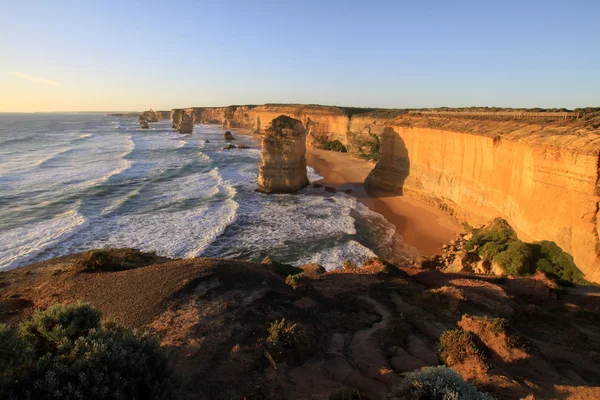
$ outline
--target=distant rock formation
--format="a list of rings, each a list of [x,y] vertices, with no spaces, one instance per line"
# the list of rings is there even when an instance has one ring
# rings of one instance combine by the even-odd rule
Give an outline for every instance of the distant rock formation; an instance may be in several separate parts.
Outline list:
[[[234,138],[231,132],[230,131],[226,131],[224,134],[225,141],[226,140],[234,140]]]
[[[174,109],[173,112],[173,119],[172,126],[180,133],[192,133],[193,129],[193,120],[191,116],[186,113],[184,109]]]
[[[289,193],[297,191],[308,185],[309,181],[307,177],[305,152],[306,154],[306,130],[301,121],[287,116],[281,115],[273,120],[265,132],[262,142],[261,162],[259,166],[258,191],[265,193]]]
[[[156,112],[151,109],[149,111],[145,111],[143,114],[144,118],[149,122],[158,122],[159,120],[159,118]]]
[[[147,121],[143,115],[139,115],[139,123],[141,128],[144,129],[149,129],[148,121]]]

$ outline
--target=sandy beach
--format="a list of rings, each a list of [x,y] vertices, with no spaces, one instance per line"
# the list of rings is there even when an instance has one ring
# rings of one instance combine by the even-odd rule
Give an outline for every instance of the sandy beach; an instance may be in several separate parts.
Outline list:
[[[420,201],[382,190],[366,189],[363,184],[370,171],[375,167],[375,163],[357,158],[346,153],[341,153],[309,148],[306,154],[307,164],[316,170],[318,174],[324,177],[319,183],[341,190],[352,189],[351,194],[367,207],[383,216],[396,227],[396,234],[401,236],[403,242],[415,248],[418,253],[424,256],[431,256],[437,253],[442,245],[455,238],[456,234],[464,230],[462,226],[454,219],[442,211]]]

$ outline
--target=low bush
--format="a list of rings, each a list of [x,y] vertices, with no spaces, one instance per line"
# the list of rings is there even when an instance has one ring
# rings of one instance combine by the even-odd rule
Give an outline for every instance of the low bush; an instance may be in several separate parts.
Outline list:
[[[0,324],[0,398],[15,399],[105,399],[109,398],[134,399],[175,399],[176,379],[157,340],[149,335],[129,330],[115,324],[100,324],[100,313],[88,305],[80,304],[65,306],[60,304],[35,313],[32,319],[22,322],[18,330]]]
[[[485,393],[479,391],[472,385],[464,381],[462,377],[455,371],[445,366],[438,366],[436,367],[426,367],[420,370],[406,374],[400,384],[392,388],[390,393],[385,398],[388,400],[420,400],[424,399],[431,400],[493,400],[493,397]]]
[[[480,248],[488,242],[493,242],[499,244],[505,244],[517,238],[515,231],[510,226],[507,221],[500,218],[496,218],[479,229],[474,229],[472,238],[465,244],[465,250],[472,250],[476,245]]]
[[[471,332],[460,329],[455,329],[453,330],[447,330],[443,332],[440,338],[439,353],[440,360],[445,364],[452,366],[452,365],[464,363],[467,359],[472,357],[482,361],[486,360],[485,347],[477,336]]]
[[[505,250],[499,253],[494,257],[494,261],[508,274],[513,275],[529,275],[535,272],[535,263],[533,247],[532,245],[521,241],[511,241]]]
[[[346,148],[340,141],[336,139],[336,140],[324,142],[320,147],[321,149],[330,151],[343,152],[347,152]]]
[[[294,324],[287,322],[284,317],[283,319],[277,320],[270,324],[268,331],[269,335],[267,339],[267,343],[272,346],[279,347],[284,347],[288,348],[292,347],[297,343],[297,339],[298,329],[297,324]]]
[[[584,278],[584,274],[577,268],[571,255],[563,251],[556,243],[549,241],[541,241],[533,244],[534,248],[534,252],[537,259],[536,268],[557,276],[562,279],[579,284],[584,284],[588,283]]]
[[[111,256],[109,251],[105,249],[96,249],[89,251],[79,259],[75,262],[75,268],[79,271],[95,271],[113,269],[117,266]]]
[[[307,279],[303,271],[301,273],[290,275],[288,275],[285,281],[285,283],[295,289],[299,286]]]

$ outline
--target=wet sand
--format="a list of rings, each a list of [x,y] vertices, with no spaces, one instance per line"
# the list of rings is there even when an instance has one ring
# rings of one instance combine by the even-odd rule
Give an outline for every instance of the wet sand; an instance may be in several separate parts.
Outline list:
[[[384,216],[387,221],[396,226],[396,234],[401,236],[403,242],[415,248],[420,255],[431,256],[439,252],[442,245],[455,238],[456,234],[463,231],[462,226],[454,219],[442,211],[423,202],[393,193],[377,189],[366,189],[362,183],[376,164],[370,161],[359,159],[346,153],[340,153],[316,149],[306,149],[307,164],[316,170],[318,174],[324,177],[319,183],[341,190],[351,189],[352,193],[359,201],[372,210]]]

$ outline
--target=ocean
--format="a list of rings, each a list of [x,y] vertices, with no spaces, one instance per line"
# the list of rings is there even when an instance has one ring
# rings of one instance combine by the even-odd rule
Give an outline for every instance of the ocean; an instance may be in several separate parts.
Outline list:
[[[329,192],[310,186],[295,194],[266,195],[256,192],[261,144],[253,137],[234,133],[234,144],[246,144],[250,149],[224,150],[223,128],[215,125],[196,125],[193,134],[182,135],[175,132],[168,121],[151,124],[151,130],[140,130],[137,118],[108,116],[100,114],[20,114],[0,113],[0,270],[12,269],[34,262],[95,248],[112,247],[131,247],[169,257],[217,257],[259,261],[268,255],[277,260],[297,265],[315,261],[328,269],[340,268],[346,259],[358,264],[373,256],[390,254],[395,228],[380,215],[371,211],[349,194]],[[311,182],[321,179],[311,167],[307,168]]]

